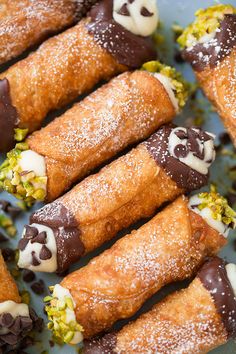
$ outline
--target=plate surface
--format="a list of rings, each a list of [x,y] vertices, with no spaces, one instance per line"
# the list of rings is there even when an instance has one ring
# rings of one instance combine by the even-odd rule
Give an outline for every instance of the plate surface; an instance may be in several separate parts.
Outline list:
[[[203,0],[171,0],[158,0],[158,2],[162,24],[162,31],[166,39],[165,46],[160,54],[163,61],[175,66],[182,71],[184,75],[188,80],[193,81],[194,79],[191,68],[186,64],[180,64],[178,66],[174,60],[174,47],[173,34],[171,27],[174,22],[184,26],[193,20],[195,11],[201,7],[206,7],[212,5],[213,1]],[[234,162],[225,156],[218,156],[211,172],[211,181],[217,183],[220,192],[225,194],[230,184],[230,181],[226,172],[231,164],[232,166]],[[38,338],[39,340],[35,347],[27,352],[37,354],[45,350],[51,354],[55,353],[60,354],[72,354],[77,353],[78,348],[74,348],[66,346],[60,347],[56,345],[51,348],[49,344],[50,335],[46,329]],[[203,108],[206,112],[204,115],[205,120],[203,127],[212,132],[218,135],[223,129],[221,124],[217,115],[211,112],[209,104],[200,94],[196,101],[197,107]],[[232,232],[230,237],[228,246],[222,251],[221,256],[225,258],[229,261],[236,261],[236,253],[233,244],[236,233]],[[176,285],[172,285],[162,290],[149,301],[145,305],[139,313],[147,310],[168,292],[180,286],[180,284]],[[236,353],[236,343],[231,341],[226,345],[214,350],[211,354],[231,354]],[[184,125],[193,118],[196,111],[191,109],[190,105],[184,111],[181,116],[176,119],[176,122]],[[41,317],[45,317],[43,313],[43,308],[42,297],[36,295],[31,292],[32,305]],[[43,279],[46,285],[53,285],[59,282],[61,278],[54,275],[38,273],[36,279]],[[114,240],[104,247],[79,262],[71,269],[77,269],[85,264],[94,256],[98,254],[103,250],[113,244]],[[28,222],[29,213],[25,213],[22,217],[17,220],[18,238],[19,238],[24,224]],[[14,202],[16,200],[5,193],[0,193],[0,199],[7,199]],[[7,244],[2,244],[4,248],[8,246],[12,247],[16,246],[17,240],[12,240]],[[21,284],[20,286],[30,291],[30,287],[25,284]],[[122,321],[116,327],[117,329],[127,321]],[[236,5],[236,0],[230,0],[231,4]],[[226,1],[221,1],[221,3],[229,3]],[[39,207],[38,204],[35,209]]]

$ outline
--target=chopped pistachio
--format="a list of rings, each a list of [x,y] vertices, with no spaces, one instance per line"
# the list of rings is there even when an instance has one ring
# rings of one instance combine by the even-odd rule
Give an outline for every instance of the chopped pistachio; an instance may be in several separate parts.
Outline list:
[[[15,136],[14,134],[14,139],[19,142],[24,140],[28,133],[28,129],[26,129],[16,128],[15,130],[14,128]]]
[[[12,275],[14,279],[18,279],[20,277],[21,273],[18,267],[16,268],[11,269],[11,275]]]
[[[142,67],[142,69],[148,71],[152,73],[159,73],[166,76],[171,79],[171,81],[175,89],[175,95],[178,101],[179,106],[180,108],[184,107],[185,104],[189,95],[190,85],[184,79],[180,73],[174,68],[163,64],[158,61],[152,61],[145,63]]]
[[[156,33],[153,35],[153,39],[155,43],[158,47],[162,45],[163,45],[164,41],[165,43],[165,39],[164,35],[163,35],[159,33]]]
[[[51,294],[54,290],[54,286],[50,286],[48,287],[50,292]]]
[[[11,218],[2,213],[0,215],[0,227],[4,229],[10,237],[14,237],[16,235],[17,231],[15,227]]]
[[[40,177],[35,175],[34,171],[22,171],[19,164],[19,160],[22,152],[29,149],[27,142],[23,142],[16,144],[15,148],[7,154],[7,158],[0,167],[0,187],[12,194],[17,198],[23,201],[26,207],[30,207],[35,201],[44,201],[46,194],[47,177],[45,176]]]
[[[171,28],[172,28],[172,30],[174,34],[174,38],[176,41],[178,37],[183,34],[184,29],[183,27],[176,23],[174,23]]]
[[[15,237],[17,233],[17,230],[15,226],[13,225],[6,228],[6,230],[7,234],[11,237]]]
[[[74,310],[74,307],[73,302],[71,298],[67,298],[66,300],[66,304],[67,306],[70,310]]]
[[[196,19],[194,22],[187,27],[177,41],[180,44],[181,48],[187,47],[191,47],[191,46],[196,44],[200,39],[206,35],[209,35],[214,32],[220,27],[220,23],[223,19],[225,14],[236,14],[236,9],[233,5],[229,5],[217,4],[219,5],[214,5],[206,9],[200,9],[195,13]]]
[[[198,206],[199,210],[203,210],[205,208],[209,208],[211,211],[212,216],[215,220],[219,221],[228,226],[234,228],[236,227],[236,213],[229,205],[227,199],[222,196],[218,193],[217,192],[216,188],[212,184],[210,193],[204,192],[199,194],[199,198],[202,199],[202,203]]]
[[[27,211],[27,206],[25,202],[23,201],[19,201],[15,204],[24,211]]]
[[[46,296],[43,301],[45,302],[49,302],[54,299],[53,298],[52,296]]]
[[[21,143],[17,143],[15,147],[15,149],[17,149],[21,151],[29,150],[27,149],[29,148],[27,143],[25,142],[19,142]]]
[[[24,290],[20,292],[21,298],[23,303],[27,304],[28,306],[30,303],[30,293],[28,291]]]
[[[67,311],[69,310],[74,311],[74,305],[72,299],[69,297],[65,297],[64,300],[58,300],[58,298],[52,296],[48,296],[43,300],[46,302],[50,301],[50,304],[45,307],[45,309],[48,315],[49,322],[47,326],[49,330],[51,330],[53,334],[54,341],[60,344],[65,343],[69,344],[72,340],[76,332],[82,332],[83,328],[75,321],[70,321],[68,324],[67,317]]]
[[[19,257],[19,249],[16,249],[15,252],[15,262],[18,263]]]

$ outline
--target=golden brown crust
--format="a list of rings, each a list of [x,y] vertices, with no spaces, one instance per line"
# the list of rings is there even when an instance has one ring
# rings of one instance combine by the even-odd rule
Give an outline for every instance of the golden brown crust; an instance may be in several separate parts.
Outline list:
[[[215,240],[208,240],[207,231],[209,227],[205,222],[201,229],[198,225],[197,229],[191,224],[187,198],[180,197],[175,202],[158,214],[144,226],[119,240],[113,247],[94,259],[85,267],[71,274],[64,279],[61,285],[69,289],[76,305],[76,316],[78,321],[84,328],[84,333],[85,338],[92,336],[99,332],[108,328],[119,319],[132,316],[146,300],[166,284],[187,278],[193,275],[209,253],[217,253],[221,244],[225,243],[217,232],[214,236],[218,241],[214,251]]]
[[[57,109],[70,102],[79,95],[89,90],[102,79],[106,80],[118,73],[125,70],[125,67],[119,65],[112,56],[99,46],[89,34],[86,28],[87,20],[82,20],[79,24],[57,36],[53,37],[42,44],[38,50],[11,67],[5,72],[0,75],[0,79],[6,78],[9,80],[12,103],[17,109],[19,116],[19,127],[26,127],[31,131],[35,131],[39,127],[49,111]]]
[[[0,64],[1,64],[21,54],[28,48],[44,39],[50,34],[55,33],[72,24],[76,21],[76,10],[77,6],[75,0],[7,0],[0,4],[0,41],[1,45],[0,60]]]
[[[114,352],[121,354],[152,353],[171,354],[203,354],[227,342],[227,334],[220,316],[217,311],[210,293],[205,289],[200,280],[196,278],[187,289],[174,293],[155,306],[152,310],[142,316],[134,322],[124,327],[117,335],[117,343]]]
[[[3,258],[0,251],[0,303],[9,300],[17,302],[15,303],[20,303],[21,301],[17,286],[10,273],[7,268]]]
[[[70,210],[78,223],[81,234],[80,237],[85,247],[85,254],[97,248],[117,234],[117,232],[129,226],[139,219],[152,216],[159,206],[165,202],[173,200],[183,192],[176,184],[156,163],[149,153],[144,145],[139,145],[136,149],[116,160],[112,163],[104,168],[98,173],[89,177],[76,186],[73,190],[61,197],[59,201]]]
[[[219,62],[217,66],[213,69],[209,68],[204,69],[203,71],[195,72],[197,77],[204,92],[208,99],[213,103],[222,119],[224,124],[232,138],[233,143],[236,147],[236,47],[231,52],[223,61]]]
[[[175,116],[175,111],[168,94],[160,82],[145,71],[136,71],[132,73],[124,73],[99,89],[46,127],[35,133],[28,140],[30,148],[46,158],[48,181],[48,191],[47,200],[51,201],[60,195],[76,181],[87,175],[90,171],[129,145],[145,138],[151,134],[161,125],[170,121]]]

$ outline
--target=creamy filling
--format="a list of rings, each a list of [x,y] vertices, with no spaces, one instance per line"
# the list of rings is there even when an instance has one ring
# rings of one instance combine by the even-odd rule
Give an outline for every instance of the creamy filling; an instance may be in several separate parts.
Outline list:
[[[226,265],[226,269],[227,275],[234,292],[235,298],[236,296],[236,264],[231,263]]]
[[[215,159],[214,138],[216,137],[212,134],[207,132],[206,134],[211,138],[206,141],[199,140],[201,139],[196,137],[196,142],[193,149],[193,145],[187,134],[187,128],[179,127],[172,130],[169,139],[169,149],[170,155],[178,159],[183,163],[194,170],[204,175],[208,174],[209,168],[212,163]],[[198,133],[200,129],[193,129]],[[185,134],[185,137],[180,135],[180,133]]]
[[[21,303],[20,304],[10,300],[0,303],[0,315],[6,313],[10,313],[14,319],[19,316],[29,317],[29,310],[28,305]],[[0,334],[6,334],[10,331],[6,328],[1,328],[0,330]]]
[[[29,240],[25,247],[20,247],[18,265],[21,269],[22,268],[30,269],[37,272],[56,272],[57,268],[57,247],[55,238],[54,233],[52,229],[46,226],[39,224],[33,224],[29,226],[38,230],[38,234],[30,239],[24,237],[26,233],[26,229],[24,229],[21,242],[24,240]],[[42,241],[40,237],[40,233],[46,233],[46,239]]]
[[[8,301],[7,301],[0,303],[0,314],[6,313],[10,313],[11,314],[13,318],[16,318],[18,316],[29,316],[29,310],[28,305],[21,303],[20,304],[10,300]]]
[[[63,308],[66,303],[66,301],[68,298],[72,300],[73,306],[73,308],[75,308],[75,304],[69,290],[62,287],[61,285],[57,284],[54,288],[52,296],[58,299],[58,307],[62,307]],[[65,312],[65,316],[64,320],[66,324],[70,325],[70,323],[72,323],[76,322],[76,317],[74,309],[70,308],[66,305]],[[83,336],[81,332],[82,331],[75,331],[73,335],[73,337],[69,342],[69,344],[75,345],[83,341]]]
[[[162,74],[158,73],[154,73],[153,76],[161,82],[161,83],[164,87],[177,113],[179,111],[179,107],[178,100],[175,95],[175,88],[170,78]]]
[[[212,211],[210,208],[206,207],[200,210],[198,206],[202,204],[203,200],[197,195],[195,195],[190,198],[188,206],[189,206],[189,209],[193,211],[197,214],[201,216],[206,222],[206,223],[221,234],[226,238],[227,238],[230,229],[228,225],[225,225],[222,221],[214,219],[213,214],[212,216]]]
[[[0,187],[12,194],[17,198],[24,201],[29,208],[36,201],[44,201],[47,193],[47,186],[46,165],[45,158],[32,150],[29,150],[27,142],[17,143],[14,149],[7,154],[7,158],[0,167]]]
[[[132,1],[117,0],[113,0],[113,17],[116,22],[135,35],[139,35],[145,37],[150,36],[156,29],[158,24],[159,18],[158,10],[156,0],[136,0]]]
[[[20,156],[19,162],[18,162],[21,169],[21,171],[33,171],[37,177],[42,177],[46,176],[46,169],[45,158],[39,154],[32,150],[27,150],[22,152]]]

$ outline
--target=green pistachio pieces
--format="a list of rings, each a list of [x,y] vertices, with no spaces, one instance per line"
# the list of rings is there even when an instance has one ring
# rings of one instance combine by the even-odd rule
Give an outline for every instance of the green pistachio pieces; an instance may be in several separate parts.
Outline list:
[[[205,208],[209,208],[211,211],[213,219],[214,219],[221,222],[226,225],[227,225],[232,228],[235,228],[236,224],[236,213],[229,205],[227,199],[222,196],[218,193],[217,192],[215,187],[211,185],[211,189],[210,193],[204,192],[199,194],[199,198],[202,199],[202,203],[197,207],[200,211],[204,209]]]
[[[29,305],[31,300],[30,295],[30,293],[26,290],[22,290],[20,293],[22,301],[22,303],[24,303],[28,305]]]
[[[40,177],[35,175],[34,171],[22,171],[19,164],[19,160],[22,152],[29,149],[27,142],[21,142],[16,144],[15,148],[7,154],[7,158],[0,167],[0,188],[1,188],[12,194],[23,202],[26,207],[30,207],[36,201],[44,201],[46,194],[47,176]]]
[[[70,297],[66,297],[62,300],[52,296],[46,296],[43,301],[47,303],[50,302],[50,304],[45,307],[46,313],[47,311],[49,321],[48,326],[47,324],[48,329],[52,331],[54,340],[59,344],[65,343],[69,344],[73,339],[76,332],[82,332],[83,330],[82,326],[77,323],[76,321],[72,321],[68,322],[67,319],[67,310],[74,311],[74,305],[72,300]]]
[[[174,68],[163,64],[158,61],[152,61],[145,63],[142,67],[142,69],[152,73],[159,73],[170,78],[175,90],[175,95],[178,101],[178,102],[180,108],[184,107],[189,95],[190,87],[189,83],[186,82],[181,74]]]
[[[2,213],[0,215],[0,227],[4,229],[8,235],[8,236],[13,237],[15,236],[17,232],[16,227],[15,227],[11,218]]]
[[[17,128],[15,129],[14,130],[15,134],[14,135],[14,139],[19,142],[23,141],[27,135],[28,133],[28,129],[25,129]]]
[[[231,5],[227,5],[219,4],[210,7],[206,9],[199,9],[195,14],[196,20],[186,28],[182,34],[177,40],[181,48],[190,47],[196,44],[200,39],[206,35],[209,35],[214,32],[220,27],[220,23],[223,19],[225,14],[232,14],[236,13],[236,8]]]

